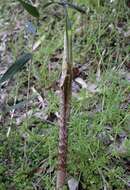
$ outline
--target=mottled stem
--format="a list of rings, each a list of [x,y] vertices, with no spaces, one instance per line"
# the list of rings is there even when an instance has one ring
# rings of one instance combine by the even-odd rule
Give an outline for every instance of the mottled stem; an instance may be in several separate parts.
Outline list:
[[[71,31],[66,30],[65,32],[64,41],[64,56],[62,68],[62,72],[60,85],[61,89],[61,109],[60,120],[59,137],[59,141],[58,158],[58,162],[57,181],[57,190],[61,189],[64,186],[65,182],[66,174],[67,162],[67,158],[68,140],[68,129],[70,114],[71,95],[72,93],[72,46]]]
[[[63,186],[65,182],[66,172],[67,157],[68,137],[68,125],[70,114],[70,107],[71,93],[70,95],[71,89],[71,79],[69,75],[66,78],[66,80],[63,89],[61,89],[61,96],[62,100],[61,107],[62,107],[61,112],[60,124],[59,135],[59,139],[58,162],[57,180],[57,190],[58,188]]]

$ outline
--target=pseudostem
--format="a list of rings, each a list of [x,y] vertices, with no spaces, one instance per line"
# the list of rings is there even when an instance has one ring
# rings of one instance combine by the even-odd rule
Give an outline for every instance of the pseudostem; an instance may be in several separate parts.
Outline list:
[[[64,186],[65,182],[66,174],[67,158],[68,140],[68,129],[70,114],[71,95],[72,93],[72,53],[72,40],[71,29],[68,29],[68,21],[66,21],[66,29],[64,37],[64,55],[62,68],[62,72],[60,85],[61,89],[61,111],[60,120],[59,139],[58,160],[57,182],[57,190],[58,190]]]

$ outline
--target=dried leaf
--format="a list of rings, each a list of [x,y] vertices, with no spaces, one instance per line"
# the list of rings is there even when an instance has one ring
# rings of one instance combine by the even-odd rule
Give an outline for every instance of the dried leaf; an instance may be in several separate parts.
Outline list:
[[[87,89],[87,84],[83,79],[78,77],[78,78],[75,79],[76,82],[80,85],[81,85],[82,88]]]
[[[68,179],[68,184],[69,190],[78,190],[79,183],[76,179],[72,178],[69,180]]]
[[[44,40],[45,39],[45,35],[43,35],[39,40],[35,42],[32,49],[33,49],[34,52],[41,44]]]
[[[98,89],[96,84],[88,82],[87,84],[82,78],[79,77],[75,79],[76,82],[80,85],[81,85],[82,88],[87,90],[91,93],[94,93],[99,92],[99,89]]]
[[[130,37],[130,29],[126,32],[124,32],[124,37],[126,38]]]

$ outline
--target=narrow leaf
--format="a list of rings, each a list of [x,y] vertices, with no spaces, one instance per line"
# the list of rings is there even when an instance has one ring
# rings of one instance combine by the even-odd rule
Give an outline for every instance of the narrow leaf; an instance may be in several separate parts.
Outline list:
[[[0,84],[13,77],[17,72],[21,71],[26,63],[32,58],[32,54],[28,53],[26,54],[25,54],[18,59],[14,64],[12,64],[2,77],[0,79]]]
[[[38,11],[36,7],[32,6],[32,5],[27,3],[22,0],[18,0],[22,5],[28,13],[29,13],[33,16],[37,18],[39,18],[39,16],[40,16]]]
[[[24,100],[12,106],[7,106],[4,111],[4,113],[7,113],[11,111],[16,109],[20,109],[24,107],[24,106],[29,104],[30,101],[34,100],[37,96],[38,95],[35,95],[31,96],[28,100]]]
[[[58,4],[55,2],[48,2],[50,3],[46,3],[43,7],[43,9],[44,9],[48,7],[53,4]]]
[[[83,14],[86,14],[86,11],[82,8],[74,4],[68,2],[62,3],[64,2],[50,2],[46,4],[45,4],[43,8],[44,8],[44,9],[53,4],[57,4],[61,6],[65,7],[65,5],[69,6],[69,7],[78,11]]]
[[[86,11],[82,8],[76,5],[71,3],[67,3],[69,7],[78,11],[83,14],[86,14]]]

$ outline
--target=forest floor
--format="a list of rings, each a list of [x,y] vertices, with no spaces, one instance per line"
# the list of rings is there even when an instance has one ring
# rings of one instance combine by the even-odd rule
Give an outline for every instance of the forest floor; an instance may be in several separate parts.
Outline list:
[[[78,189],[81,190],[126,190],[130,189],[130,4],[123,1],[106,1],[100,6],[96,7],[96,4],[90,4],[85,0],[77,0],[76,2],[86,7],[87,11],[87,15],[81,15],[74,11],[70,11],[70,17],[72,21],[73,29],[73,60],[74,64],[73,73],[71,116],[69,127],[69,142],[67,176],[67,180],[65,189],[74,190]],[[33,60],[26,66],[24,70],[6,82],[2,83],[0,90],[0,190],[53,190],[55,186],[57,165],[58,125],[60,99],[59,94],[59,83],[63,53],[64,16],[62,9],[56,6],[47,9],[43,12],[43,7],[42,3],[38,6],[41,16],[39,21],[31,17],[22,7],[17,1],[1,0],[0,5],[0,76],[2,76],[10,65],[24,52],[33,52]]]

